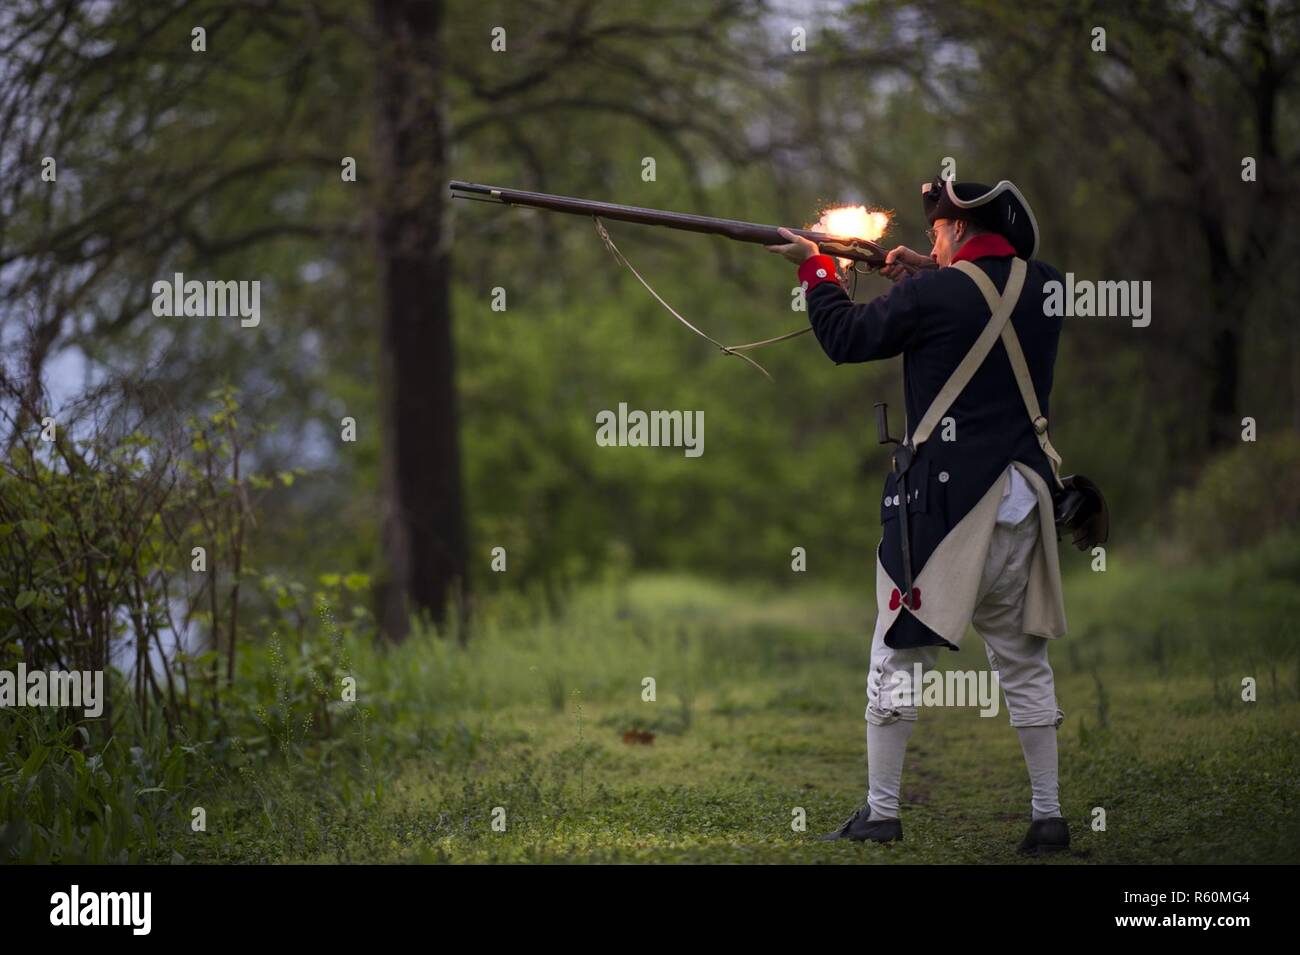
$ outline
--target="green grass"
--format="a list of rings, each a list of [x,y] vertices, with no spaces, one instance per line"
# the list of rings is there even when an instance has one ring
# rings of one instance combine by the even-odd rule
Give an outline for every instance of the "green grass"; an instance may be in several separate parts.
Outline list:
[[[237,697],[225,701],[223,732],[170,738],[129,718],[107,744],[43,711],[0,713],[0,858],[7,861],[370,862],[386,861],[1010,862],[1029,819],[1029,789],[1017,738],[1004,713],[982,719],[975,709],[922,709],[904,773],[901,846],[819,844],[810,837],[837,825],[865,795],[864,685],[873,608],[864,595],[798,578],[784,589],[647,576],[578,593],[555,618],[520,597],[500,597],[481,608],[469,645],[420,631],[398,649],[340,636],[328,619],[301,645],[276,639],[245,643]],[[1073,852],[1045,863],[1300,862],[1300,660],[1293,622],[1300,617],[1300,536],[1285,533],[1213,566],[1113,553],[1107,573],[1090,573],[1078,558],[1066,587],[1071,633],[1052,647],[1059,702],[1067,715],[1059,733],[1062,805],[1072,827]],[[960,653],[941,656],[941,665],[983,670],[984,650],[973,633]],[[358,702],[343,703],[331,687],[343,675],[357,679]],[[206,811],[206,833],[190,829],[195,806]],[[1257,702],[1241,700],[1244,678],[1256,682]],[[655,680],[656,701],[642,700],[644,679]],[[791,830],[796,810],[808,820],[805,833]],[[504,831],[493,830],[494,810],[504,813]],[[1092,826],[1098,808],[1105,812],[1105,831]]]
[[[159,851],[198,861],[1002,863],[1020,861],[1013,851],[1029,820],[1029,788],[1018,742],[1004,712],[982,719],[975,709],[924,710],[911,742],[903,780],[902,845],[817,844],[810,836],[836,826],[863,798],[865,775],[864,685],[872,612],[869,598],[803,583],[783,591],[732,588],[664,576],[585,593],[559,620],[534,620],[526,606],[501,604],[486,613],[469,649],[424,633],[391,653],[354,648],[363,710],[345,714],[333,743],[365,756],[320,763],[321,742],[300,739],[282,760],[247,766],[207,792],[208,833],[181,831]],[[1300,618],[1300,542],[1285,536],[1214,568],[1168,567],[1113,554],[1106,574],[1078,573],[1066,582],[1071,634],[1052,647],[1059,702],[1067,715],[1059,733],[1062,807],[1072,826],[1073,852],[1045,863],[1300,862],[1300,677],[1292,621]],[[975,635],[943,664],[984,669],[983,649]],[[1258,702],[1241,701],[1241,679],[1258,681]],[[656,679],[657,702],[642,702],[642,678]],[[655,734],[650,744],[623,742],[630,729]],[[806,812],[807,833],[791,831],[794,809]],[[505,832],[491,828],[495,806],[505,810]],[[1091,827],[1098,806],[1105,811],[1105,831]]]

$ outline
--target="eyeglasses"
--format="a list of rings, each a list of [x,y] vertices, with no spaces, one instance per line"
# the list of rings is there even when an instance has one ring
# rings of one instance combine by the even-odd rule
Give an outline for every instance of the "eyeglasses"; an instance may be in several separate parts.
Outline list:
[[[939,227],[931,227],[931,228],[924,230],[924,234],[927,239],[932,245],[937,241],[937,237],[939,233]],[[955,235],[953,241],[956,241]],[[953,223],[949,222],[950,226]]]

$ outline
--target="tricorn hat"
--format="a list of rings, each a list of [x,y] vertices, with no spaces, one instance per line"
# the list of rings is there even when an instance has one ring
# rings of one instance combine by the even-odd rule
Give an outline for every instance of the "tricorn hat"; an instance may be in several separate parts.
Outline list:
[[[993,186],[968,182],[956,183],[950,178],[936,176],[932,181],[922,185],[924,210],[930,225],[939,219],[964,219],[1006,238],[1016,250],[1017,256],[1027,259],[1036,255],[1039,242],[1039,232],[1033,212],[1016,186],[1006,179]]]

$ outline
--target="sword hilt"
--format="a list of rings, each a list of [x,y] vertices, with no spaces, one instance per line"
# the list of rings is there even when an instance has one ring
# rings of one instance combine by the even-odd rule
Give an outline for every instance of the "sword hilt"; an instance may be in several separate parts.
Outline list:
[[[893,443],[896,447],[891,457],[892,469],[901,475],[909,469],[914,459],[914,450],[904,440],[889,436],[887,409],[887,403],[879,402],[874,403],[879,444]]]
[[[878,443],[883,444],[890,443],[899,444],[898,439],[893,438],[889,435],[887,403],[881,402],[875,402],[874,406],[876,413],[876,421],[878,437]]]

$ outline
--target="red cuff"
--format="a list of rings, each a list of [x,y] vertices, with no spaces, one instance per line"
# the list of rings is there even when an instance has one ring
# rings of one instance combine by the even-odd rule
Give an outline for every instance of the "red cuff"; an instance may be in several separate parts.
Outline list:
[[[806,292],[822,282],[830,281],[838,283],[835,260],[830,256],[819,253],[809,257],[799,266],[798,276],[802,287]]]

